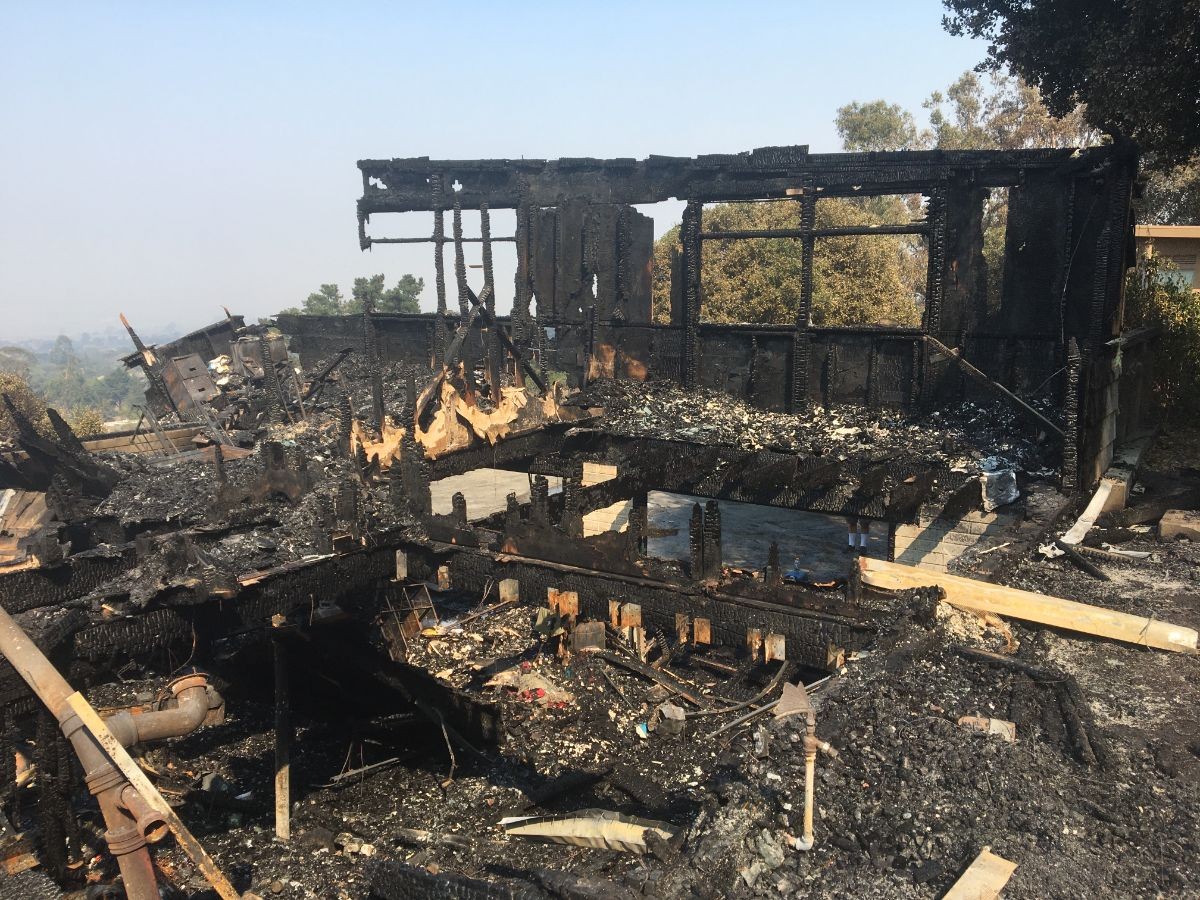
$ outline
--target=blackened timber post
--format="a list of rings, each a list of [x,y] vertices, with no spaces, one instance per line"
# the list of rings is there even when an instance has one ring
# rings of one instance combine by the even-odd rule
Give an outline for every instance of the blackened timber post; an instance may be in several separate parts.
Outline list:
[[[716,579],[720,577],[722,562],[722,549],[721,516],[718,502],[714,500],[708,500],[705,506],[704,519],[704,547],[703,551],[704,565],[704,575],[706,579]]]
[[[444,180],[442,174],[435,174],[430,179],[434,217],[434,250],[435,280],[437,305],[432,348],[435,368],[439,368],[445,355],[447,303],[444,264],[444,246],[445,242],[444,225]]]
[[[485,202],[480,207],[480,214],[485,303],[491,319],[486,347],[487,367],[490,397],[493,403],[499,404],[501,398],[501,363],[503,352],[498,334],[499,327],[495,315],[495,295],[492,245],[489,208]]]
[[[373,320],[374,305],[372,300],[366,299],[363,306],[364,348],[371,379],[373,420],[374,427],[382,432],[384,420],[384,406],[382,376],[377,337]]]
[[[699,353],[699,324],[701,312],[701,237],[702,203],[698,200],[689,200],[682,215],[681,234],[684,284],[682,311],[683,315],[681,356],[682,360],[682,383],[684,387],[692,388],[698,385]]]
[[[800,195],[801,241],[801,290],[797,308],[793,338],[791,393],[789,406],[792,412],[798,412],[806,408],[807,400],[811,346],[810,328],[813,287],[813,259],[815,244],[814,236],[816,196],[812,186],[811,178],[806,178]]]
[[[689,543],[691,574],[692,579],[698,581],[704,578],[705,571],[704,567],[705,547],[704,524],[704,511],[699,503],[693,503],[689,526]]]

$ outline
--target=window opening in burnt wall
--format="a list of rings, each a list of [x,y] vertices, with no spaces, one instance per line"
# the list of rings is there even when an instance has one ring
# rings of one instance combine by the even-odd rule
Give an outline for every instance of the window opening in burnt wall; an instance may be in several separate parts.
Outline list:
[[[865,327],[919,328],[923,323],[928,274],[928,244],[925,233],[927,200],[922,194],[891,194],[881,195],[820,197],[815,207],[814,224],[812,297],[809,322],[815,327]]]
[[[819,197],[813,201],[811,225],[806,226],[803,194],[785,199],[707,204],[703,210],[701,274],[703,321],[832,327],[864,327],[919,328],[923,322],[928,273],[926,202],[922,194]],[[812,297],[804,296],[806,263],[812,266]],[[802,311],[807,298],[809,314],[805,322]]]
[[[370,233],[363,232],[368,243],[395,245],[389,255],[389,268],[415,275],[425,281],[420,300],[422,311],[435,311],[438,306],[436,286],[437,256],[440,248],[448,311],[456,312],[458,308],[458,291],[455,266],[454,229],[454,210],[448,207],[442,214],[442,243],[437,241],[436,214],[429,211],[373,214]],[[513,209],[492,209],[488,211],[496,313],[505,315],[510,312],[514,300],[517,253],[515,239],[516,217]],[[468,286],[479,297],[484,285],[484,249],[481,212],[477,209],[462,209],[461,216],[464,261]]]
[[[804,249],[801,237],[803,229],[801,204],[794,198],[745,202],[705,203],[702,214],[701,289],[701,319],[706,322],[796,325],[801,297]]]
[[[1009,205],[1009,187],[992,188],[985,198],[982,219],[983,241],[982,251],[985,265],[986,279],[986,308],[989,316],[998,314],[1002,305],[1007,224]]]

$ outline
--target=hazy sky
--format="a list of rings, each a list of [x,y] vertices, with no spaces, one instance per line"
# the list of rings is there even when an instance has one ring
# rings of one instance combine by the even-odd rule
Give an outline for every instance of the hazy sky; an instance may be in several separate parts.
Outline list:
[[[354,205],[362,189],[356,159],[417,156],[440,158],[687,155],[807,142],[815,153],[840,149],[832,119],[838,105],[883,97],[918,111],[922,99],[982,59],[984,46],[944,34],[937,0],[823,3],[686,2],[301,4],[297,3],[41,3],[6,0],[0,4],[0,298],[0,341],[100,329],[114,325],[121,310],[148,331],[174,322],[182,331],[218,319],[221,304],[254,318],[300,302],[322,282],[338,282],[348,294],[353,277],[384,271],[390,282],[407,270],[427,278],[424,307],[432,307],[432,250],[422,247],[358,251]],[[377,216],[375,234],[426,231],[425,221],[391,227]],[[501,305],[511,292],[511,267],[498,264]],[[511,234],[511,215],[496,215],[493,234]],[[659,216],[659,232],[674,223]]]

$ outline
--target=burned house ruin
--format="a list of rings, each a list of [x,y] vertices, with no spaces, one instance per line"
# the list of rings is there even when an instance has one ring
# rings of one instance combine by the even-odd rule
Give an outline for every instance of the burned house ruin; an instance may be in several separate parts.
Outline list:
[[[0,575],[6,660],[0,672],[12,852],[65,885],[80,882],[82,848],[100,850],[100,833],[59,725],[83,762],[129,897],[152,897],[164,877],[185,889],[323,896],[633,896],[634,877],[652,896],[752,896],[780,883],[784,854],[860,855],[942,891],[966,865],[967,834],[911,850],[899,836],[861,843],[822,811],[823,795],[845,789],[860,748],[845,737],[861,707],[839,703],[847,679],[864,679],[858,698],[889,696],[884,677],[919,667],[950,608],[1006,631],[1008,656],[979,645],[945,657],[961,691],[974,667],[997,666],[1062,753],[1056,764],[1040,756],[1029,777],[1044,780],[1049,766],[1104,766],[1103,740],[1077,683],[1010,656],[1020,638],[1047,626],[1168,651],[1195,652],[1196,632],[1138,608],[1100,613],[1027,580],[1012,589],[996,585],[1048,543],[1056,572],[1098,567],[1084,537],[1100,513],[1119,515],[1150,431],[1148,335],[1123,329],[1123,280],[1131,261],[1134,158],[1122,149],[810,154],[803,145],[693,158],[361,161],[360,247],[427,243],[434,252],[436,312],[327,317],[280,314],[269,328],[233,316],[163,347],[136,346],[125,362],[147,374],[146,428],[86,446],[57,417],[51,437],[22,422],[18,445],[0,455],[8,554]],[[927,264],[912,323],[813,324],[814,267],[828,239],[919,238]],[[795,240],[802,250],[795,321],[768,325],[707,322],[701,260],[721,242]],[[722,232],[705,223],[707,203],[795,203],[799,228]],[[903,195],[918,198],[906,222],[817,227],[822,202]],[[654,222],[638,208],[670,200],[683,203],[680,250],[668,273],[654,271]],[[988,280],[983,215],[996,191],[1007,192],[1007,216],[998,291]],[[729,796],[778,816],[735,848],[715,836],[734,827]],[[374,840],[318,824],[353,786]],[[517,263],[511,312],[501,314],[493,250],[512,245]],[[331,855],[328,873],[295,858],[294,820]],[[521,841],[530,835],[593,853],[555,861]],[[428,232],[389,237],[390,215],[424,215]],[[136,752],[158,784],[144,783],[104,735]],[[669,283],[670,321],[653,317],[653,281]],[[38,805],[22,800],[20,773],[37,770]],[[746,785],[771,764],[775,781],[749,802]],[[97,854],[83,870],[111,882],[114,863]],[[173,831],[179,842],[155,853],[157,876],[145,846]],[[491,234],[493,213],[514,218],[513,234]],[[479,236],[464,234],[464,211],[478,215]],[[182,822],[209,822],[198,842]],[[11,655],[45,653],[53,668]],[[604,861],[632,850],[638,865]]]

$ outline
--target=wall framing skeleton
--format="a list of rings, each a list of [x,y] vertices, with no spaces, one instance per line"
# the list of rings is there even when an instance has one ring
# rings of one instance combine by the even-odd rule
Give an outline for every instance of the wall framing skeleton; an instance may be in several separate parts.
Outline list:
[[[517,247],[516,298],[508,327],[520,352],[535,350],[541,327],[554,328],[545,361],[579,384],[595,376],[625,378],[671,377],[685,385],[719,388],[764,408],[797,411],[814,402],[929,409],[969,396],[973,390],[953,362],[930,351],[922,337],[930,335],[1018,394],[1048,382],[1053,409],[1075,443],[1063,457],[1079,470],[1064,479],[1087,484],[1112,452],[1102,424],[1113,412],[1089,400],[1089,387],[1112,368],[1107,342],[1119,334],[1123,271],[1131,258],[1129,212],[1134,156],[1124,148],[810,154],[804,145],[689,158],[516,160],[432,160],[425,158],[359,161],[364,191],[358,205],[360,244],[427,241],[443,247],[443,213],[455,209],[516,209],[517,230],[510,238]],[[814,242],[825,235],[910,234],[923,236],[929,250],[924,309],[921,327],[822,327],[811,324]],[[795,323],[784,325],[720,325],[703,321],[702,246],[710,240],[750,240],[781,237],[801,241],[803,266]],[[671,324],[651,323],[647,277],[653,235],[633,205],[685,200]],[[815,212],[821,198],[921,194],[928,199],[924,220],[875,227],[815,228]],[[801,204],[800,228],[764,232],[703,231],[704,203],[787,199]],[[982,249],[982,207],[990,190],[1008,188],[1009,202],[1002,295],[989,309]],[[387,238],[368,229],[373,215],[432,210],[436,225],[428,238]],[[437,343],[453,326],[439,278]],[[287,320],[303,355],[320,353],[301,323]],[[1078,385],[1067,383],[1072,340],[1080,347]],[[380,332],[411,328],[398,319]]]

